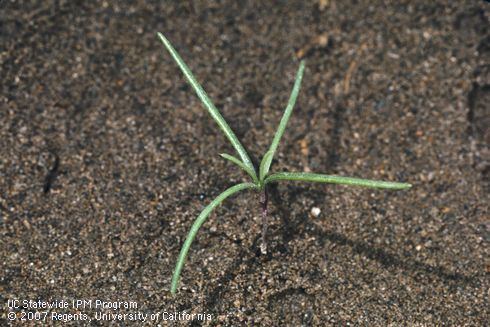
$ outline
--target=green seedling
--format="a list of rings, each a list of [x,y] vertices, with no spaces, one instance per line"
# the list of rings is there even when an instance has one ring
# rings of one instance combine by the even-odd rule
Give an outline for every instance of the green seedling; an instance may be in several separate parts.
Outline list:
[[[270,183],[284,181],[298,181],[332,183],[365,187],[369,188],[392,189],[400,190],[410,188],[412,184],[354,178],[303,172],[280,172],[268,174],[275,153],[294,107],[299,91],[305,67],[305,62],[301,60],[296,76],[293,88],[285,110],[271,144],[268,150],[264,155],[259,166],[258,173],[245,149],[220,113],[214,105],[183,60],[164,35],[158,33],[159,37],[177,64],[207,110],[236,150],[240,159],[228,154],[221,154],[221,156],[239,167],[250,176],[252,182],[241,183],[227,189],[207,205],[194,222],[181,249],[172,278],[171,287],[171,292],[175,294],[183,266],[190,247],[198,231],[211,212],[227,198],[236,193],[248,189],[253,189],[260,192],[260,203],[262,207],[262,216],[263,222],[261,252],[266,254],[267,208],[267,190],[266,186]]]

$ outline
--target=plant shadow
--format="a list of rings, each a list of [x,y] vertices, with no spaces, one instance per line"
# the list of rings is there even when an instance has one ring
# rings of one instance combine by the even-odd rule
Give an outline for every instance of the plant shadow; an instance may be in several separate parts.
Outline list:
[[[217,285],[208,292],[204,301],[205,308],[215,314],[219,311],[219,306],[224,294],[228,291],[230,283],[235,279],[238,274],[251,274],[262,268],[263,263],[274,259],[272,253],[279,253],[287,257],[289,252],[288,243],[295,239],[314,235],[323,246],[327,241],[337,245],[351,247],[353,252],[366,257],[379,263],[386,269],[398,269],[403,271],[417,283],[422,283],[416,279],[419,273],[430,275],[445,284],[464,287],[474,286],[478,283],[476,277],[466,275],[452,271],[445,267],[430,265],[380,248],[374,247],[368,242],[360,240],[352,240],[337,232],[322,229],[315,224],[309,222],[307,213],[300,216],[291,217],[291,210],[284,204],[291,203],[296,203],[298,199],[308,192],[308,198],[318,198],[318,200],[326,198],[326,193],[317,189],[313,195],[307,188],[296,185],[286,190],[286,200],[282,199],[276,183],[268,185],[269,200],[279,212],[282,222],[279,228],[269,230],[270,240],[274,236],[281,235],[282,241],[271,248],[266,255],[262,255],[259,248],[261,239],[260,235],[256,235],[252,246],[249,250],[241,247],[239,255],[226,270],[222,277],[218,279]],[[342,141],[340,132],[343,127],[344,116],[346,111],[345,99],[341,98],[335,104],[332,116],[334,129],[330,132],[330,144],[338,144]],[[326,165],[333,170],[339,161],[341,154],[334,145],[327,154]],[[284,297],[280,294],[304,294],[304,288],[282,290],[269,298],[269,307],[275,302]],[[258,162],[256,157],[252,157],[254,164]],[[245,295],[249,290],[243,290]],[[240,266],[246,268],[240,270]]]
[[[292,203],[302,194],[309,191],[305,188],[299,188],[295,187],[287,190],[287,201],[282,200],[276,186],[272,186],[269,190],[269,198],[279,212],[282,222],[281,227],[269,231],[271,237],[281,235],[282,242],[274,245],[266,255],[260,254],[260,235],[256,235],[251,249],[241,248],[239,254],[232,264],[228,266],[222,277],[218,279],[217,284],[206,296],[204,302],[205,307],[212,313],[219,313],[219,306],[224,295],[229,289],[228,285],[235,279],[238,274],[252,274],[261,269],[264,263],[274,259],[271,253],[280,253],[287,256],[288,250],[287,244],[297,238],[304,238],[313,234],[321,244],[328,242],[338,245],[351,247],[354,252],[377,262],[387,269],[401,269],[416,282],[419,283],[416,276],[420,273],[430,275],[445,284],[464,287],[475,286],[477,282],[476,278],[452,271],[442,266],[434,266],[378,248],[374,247],[368,242],[350,239],[337,232],[323,230],[315,224],[309,224],[307,213],[292,220],[291,211],[283,204]],[[244,289],[244,293],[249,292]]]
[[[392,253],[381,248],[374,247],[368,242],[350,239],[339,233],[332,231],[324,230],[315,224],[309,224],[307,229],[302,227],[308,222],[308,215],[304,214],[298,219],[291,219],[290,214],[290,210],[284,207],[283,203],[294,202],[299,193],[296,191],[289,191],[289,196],[288,201],[282,201],[279,194],[276,189],[270,196],[274,204],[279,211],[283,224],[282,230],[283,246],[286,246],[288,242],[297,237],[303,237],[307,234],[314,234],[322,245],[327,241],[342,246],[350,246],[355,253],[376,261],[386,268],[395,267],[414,273],[420,272],[432,275],[444,282],[455,282],[463,286],[469,286],[475,283],[474,278],[452,271],[440,266],[434,266],[415,260]],[[307,192],[306,189],[300,189],[299,192]]]

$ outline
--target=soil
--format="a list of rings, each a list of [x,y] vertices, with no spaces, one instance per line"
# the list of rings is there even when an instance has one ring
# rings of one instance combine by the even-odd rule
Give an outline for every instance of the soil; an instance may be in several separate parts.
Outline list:
[[[113,2],[65,1],[16,1],[0,0],[0,76],[0,297],[4,322],[13,311],[17,320],[7,324],[40,325],[38,320],[19,320],[41,310],[31,307],[8,308],[8,300],[69,301],[69,308],[50,309],[46,325],[54,324],[52,313],[65,314],[66,325],[109,325],[111,321],[94,319],[95,313],[180,313],[180,320],[189,318],[185,313],[204,314],[211,320],[158,321],[162,325],[178,324],[223,326],[430,325],[488,325],[489,263],[490,85],[490,4],[485,1],[184,1]],[[261,211],[257,195],[247,191],[225,201],[208,219],[192,245],[176,296],[169,293],[170,279],[182,243],[195,217],[218,193],[248,178],[218,154],[235,152],[203,107],[158,39],[157,30],[165,34],[181,54],[256,162],[269,146],[291,90],[300,57],[307,63],[300,96],[271,170],[307,171],[413,183],[408,191],[386,191],[322,184],[282,183],[270,188],[270,216],[268,254],[260,254]],[[139,308],[95,308],[95,301],[135,301]],[[74,307],[71,300],[92,300],[92,306]],[[69,320],[86,313],[93,321]],[[112,324],[134,325],[128,320],[113,319]]]

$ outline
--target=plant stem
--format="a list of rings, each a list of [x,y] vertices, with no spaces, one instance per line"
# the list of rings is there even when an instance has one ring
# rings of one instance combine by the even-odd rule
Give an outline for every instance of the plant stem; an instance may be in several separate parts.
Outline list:
[[[266,187],[265,185],[260,196],[260,203],[262,206],[262,237],[260,249],[261,249],[261,253],[265,255],[267,252],[267,245],[266,236],[268,224],[268,214],[267,216],[268,210],[267,212],[268,197]]]

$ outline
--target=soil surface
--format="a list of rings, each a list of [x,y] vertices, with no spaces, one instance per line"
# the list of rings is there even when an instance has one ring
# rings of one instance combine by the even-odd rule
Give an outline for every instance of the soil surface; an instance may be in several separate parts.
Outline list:
[[[49,311],[45,323],[52,326],[57,316],[68,321],[63,325],[135,325],[127,315],[99,321],[102,313],[148,314],[145,325],[154,325],[160,311],[159,325],[266,326],[385,325],[487,325],[489,320],[489,198],[490,5],[487,1],[342,1],[97,1],[4,1],[0,1],[0,283],[1,319],[9,324],[40,325],[34,313]],[[280,183],[270,189],[269,252],[260,254],[261,217],[258,196],[250,190],[227,200],[209,217],[192,245],[176,296],[169,293],[170,280],[179,251],[191,224],[203,207],[229,186],[248,178],[218,153],[235,153],[204,108],[159,40],[155,32],[163,32],[181,54],[256,162],[269,146],[291,90],[300,57],[307,63],[300,96],[271,170],[307,171],[413,183],[408,191],[385,191],[324,184]],[[46,309],[7,300],[66,301],[68,307]],[[137,308],[107,308],[116,301],[136,301]],[[162,321],[163,312],[176,314],[175,319],[194,317],[193,321]],[[85,300],[85,307],[72,301]]]

